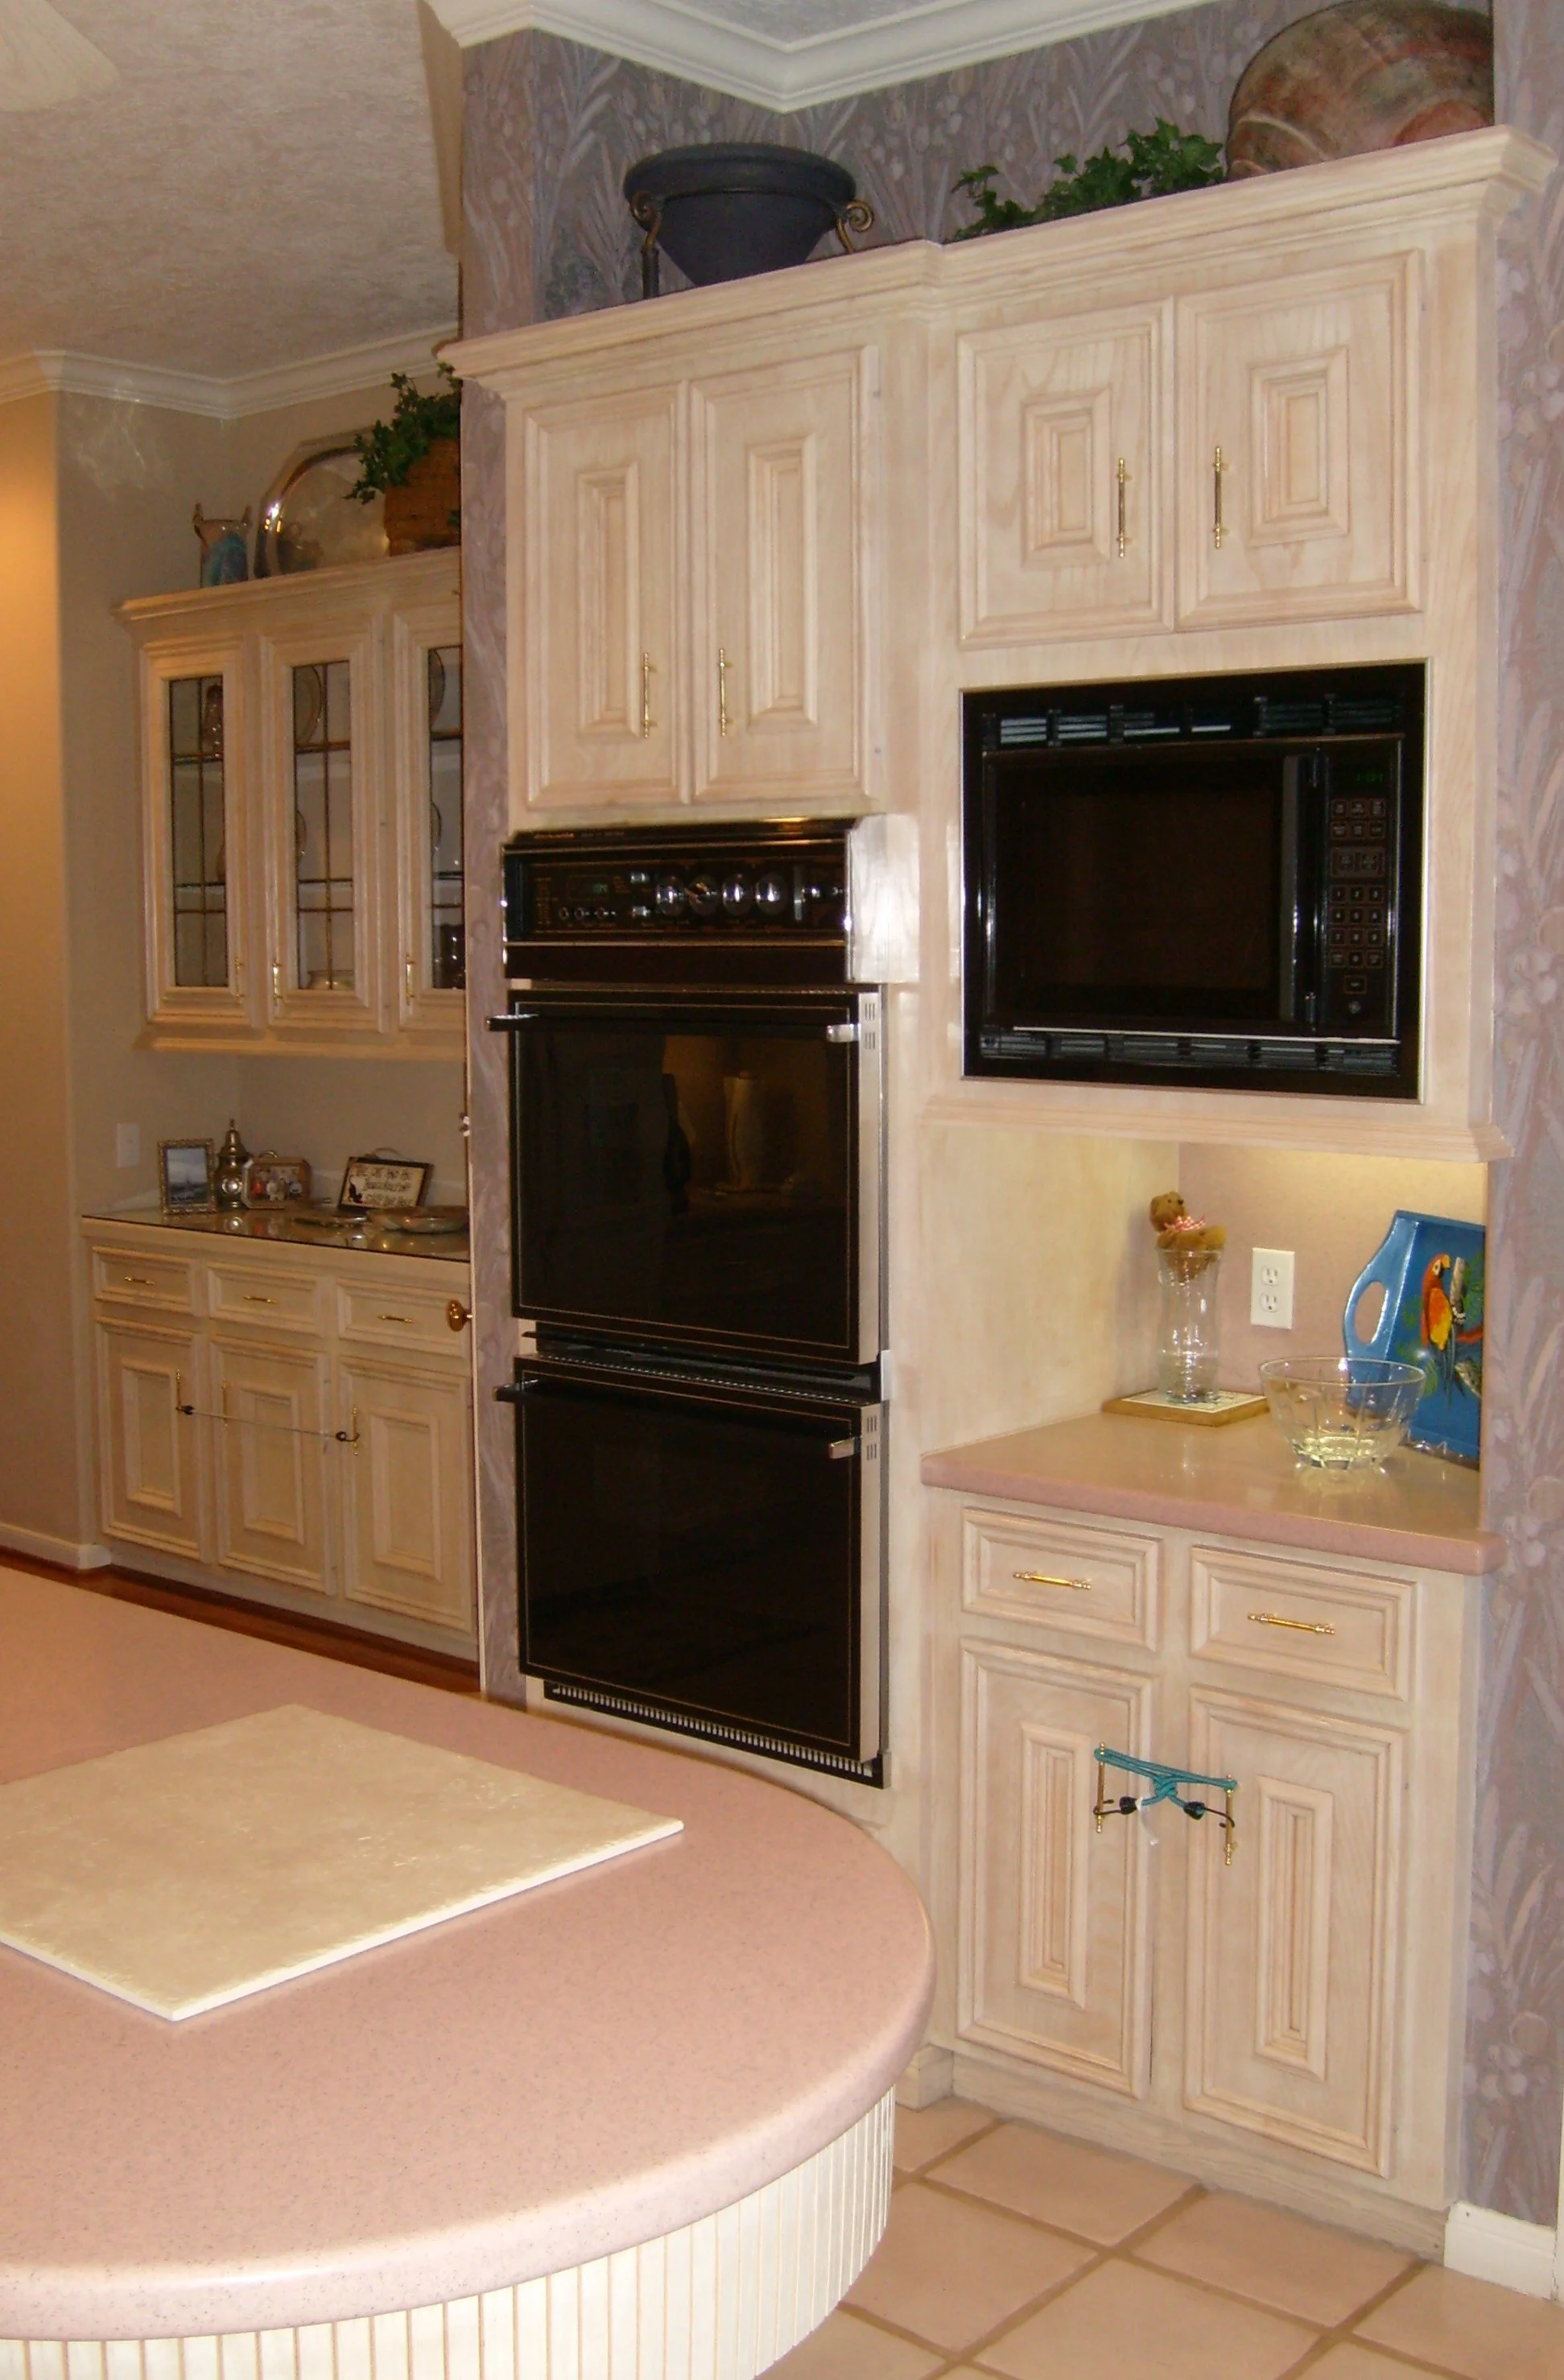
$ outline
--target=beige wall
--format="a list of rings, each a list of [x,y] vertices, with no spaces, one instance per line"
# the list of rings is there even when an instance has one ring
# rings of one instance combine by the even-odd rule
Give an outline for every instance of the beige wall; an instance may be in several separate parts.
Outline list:
[[[1192,1211],[1226,1226],[1229,1236],[1218,1297],[1222,1383],[1240,1387],[1256,1382],[1258,1363],[1273,1357],[1342,1353],[1342,1312],[1350,1288],[1382,1241],[1398,1207],[1479,1221],[1485,1220],[1487,1174],[1481,1165],[1300,1155],[1264,1149],[1188,1146],[1180,1150],[1176,1182]],[[1250,1326],[1251,1255],[1255,1245],[1291,1250],[1295,1257],[1294,1325],[1291,1331]]]
[[[8,1542],[46,1556],[79,1541],[84,1485],[79,1467],[71,1294],[74,1190],[69,1139],[67,1054],[69,1026],[58,632],[59,597],[55,512],[55,440],[54,401],[40,396],[7,406],[0,443],[0,808],[6,863],[0,870],[0,1516]]]

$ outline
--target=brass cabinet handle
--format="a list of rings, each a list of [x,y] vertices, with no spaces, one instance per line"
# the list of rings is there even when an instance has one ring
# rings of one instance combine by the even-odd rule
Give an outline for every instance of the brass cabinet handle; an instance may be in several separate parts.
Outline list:
[[[726,686],[727,673],[730,665],[724,649],[720,646],[718,654],[719,697],[719,731],[721,736],[725,737],[729,735],[731,722],[727,705]]]
[[[152,1286],[152,1277],[133,1275],[125,1275],[123,1281],[125,1285]]]
[[[1126,458],[1121,455],[1118,458],[1116,475],[1117,497],[1117,551],[1119,559],[1124,560],[1129,540],[1127,528],[1127,486],[1132,476],[1128,471]]]
[[[1016,1571],[1012,1575],[1017,1582],[1085,1592],[1092,1591],[1090,1582],[1084,1579],[1029,1571]]]
[[[1332,1623],[1312,1622],[1269,1612],[1252,1611],[1247,1615],[1250,1622],[1327,1637],[1334,1636],[1336,1631]]]
[[[452,1297],[447,1303],[445,1313],[448,1327],[454,1332],[459,1332],[471,1320],[471,1309],[455,1297]]]
[[[273,1002],[280,1002],[282,994],[282,969],[280,961],[273,960],[271,970]]]
[[[655,668],[649,652],[643,651],[641,658],[641,700],[640,735],[643,739],[649,738],[653,731],[650,699],[650,679]]]
[[[1221,447],[1218,443],[1214,449],[1213,463],[1213,485],[1214,494],[1213,536],[1215,547],[1219,550],[1224,545],[1226,531],[1223,499],[1223,479],[1227,467]]]
[[[411,1318],[403,1314],[388,1311],[381,1311],[376,1318],[381,1320],[407,1326]]]
[[[243,1293],[243,1302],[261,1304],[264,1305],[273,1305],[275,1302],[273,1298],[264,1293]]]
[[[415,960],[409,953],[405,960],[405,977],[406,998],[410,1003],[416,996],[416,972]]]
[[[334,1441],[347,1447],[356,1452],[359,1442],[359,1420],[358,1410],[356,1405],[350,1408],[350,1431],[339,1429],[333,1433]]]

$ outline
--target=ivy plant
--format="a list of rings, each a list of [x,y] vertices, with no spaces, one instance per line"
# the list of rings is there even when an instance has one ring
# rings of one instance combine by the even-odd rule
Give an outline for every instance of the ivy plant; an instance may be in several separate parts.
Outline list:
[[[1214,184],[1225,178],[1220,145],[1195,133],[1185,133],[1159,116],[1152,132],[1131,131],[1122,143],[1107,147],[1082,162],[1067,152],[1059,156],[1055,178],[1033,209],[997,195],[992,186],[999,170],[991,162],[959,176],[956,187],[968,191],[978,218],[952,235],[958,241]]]
[[[389,422],[379,421],[355,438],[354,448],[360,464],[359,477],[348,493],[365,504],[389,488],[406,484],[412,468],[438,440],[459,436],[461,384],[449,366],[441,361],[438,368],[444,384],[428,395],[420,394],[409,374],[392,374],[397,400]]]

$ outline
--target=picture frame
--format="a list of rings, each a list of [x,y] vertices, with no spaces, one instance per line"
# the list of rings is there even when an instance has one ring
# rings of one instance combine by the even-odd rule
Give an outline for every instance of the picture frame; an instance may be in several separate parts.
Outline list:
[[[415,1208],[420,1204],[434,1167],[429,1162],[392,1159],[371,1153],[347,1160],[337,1202],[340,1210],[367,1211]]]
[[[159,1181],[161,1203],[165,1214],[215,1211],[215,1147],[211,1139],[159,1141]]]
[[[273,1151],[264,1151],[250,1160],[246,1170],[245,1204],[249,1209],[275,1209],[309,1204],[312,1171],[307,1159],[280,1157]]]

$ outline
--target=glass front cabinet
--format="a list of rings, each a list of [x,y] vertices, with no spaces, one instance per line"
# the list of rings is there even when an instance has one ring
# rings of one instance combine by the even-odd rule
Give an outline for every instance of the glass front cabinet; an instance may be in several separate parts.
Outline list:
[[[449,549],[375,563],[127,602],[119,614],[139,647],[147,987],[146,1046],[431,1054],[458,1051],[464,1032],[463,700],[458,552]]]

